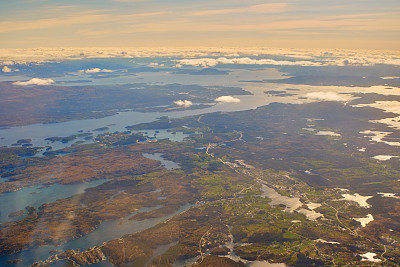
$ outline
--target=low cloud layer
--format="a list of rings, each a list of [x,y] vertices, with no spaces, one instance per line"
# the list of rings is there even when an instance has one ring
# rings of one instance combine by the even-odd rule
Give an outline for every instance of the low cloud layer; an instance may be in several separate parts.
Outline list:
[[[92,69],[81,70],[78,72],[83,73],[87,73],[91,74],[94,73],[98,73],[102,72],[107,73],[113,72],[113,70],[106,69],[94,68],[90,68]]]
[[[81,48],[62,47],[58,48],[12,49],[2,49],[0,55],[0,64],[5,65],[46,62],[67,59],[98,58],[111,58],[166,57],[183,58],[174,62],[178,65],[183,65],[186,63],[197,66],[216,66],[213,64],[263,64],[278,65],[327,66],[331,65],[336,66],[352,65],[357,66],[369,66],[380,64],[400,65],[400,51],[372,50],[324,49],[303,49],[281,48],[222,48],[210,47],[194,48],[190,47],[182,48],[164,48],[162,49],[149,47],[133,48],[109,48],[101,47]],[[289,60],[278,60],[268,59],[268,56],[281,56]],[[264,57],[260,59],[254,59],[260,56]]]
[[[21,86],[30,85],[49,85],[54,83],[54,80],[50,79],[44,79],[36,78],[32,78],[31,80],[23,82],[15,82],[12,84],[19,85],[23,85]]]
[[[335,92],[313,92],[305,95],[305,97],[306,97],[311,100],[324,101],[341,101],[345,102],[349,100],[350,98],[350,97],[346,95],[342,95]]]
[[[213,67],[217,65],[224,64],[232,64],[253,65],[276,65],[280,66],[285,65],[313,66],[322,66],[321,62],[303,61],[279,61],[271,59],[252,59],[248,57],[238,58],[229,58],[221,57],[216,59],[214,58],[207,58],[189,59],[175,60],[178,62],[177,67],[181,67],[183,65],[194,66],[209,67]]]
[[[225,103],[239,103],[241,99],[230,96],[222,96],[217,98],[216,97],[215,101]]]
[[[181,106],[186,108],[191,106],[194,104],[191,101],[187,100],[177,100],[179,101],[174,101],[175,104],[179,106]]]

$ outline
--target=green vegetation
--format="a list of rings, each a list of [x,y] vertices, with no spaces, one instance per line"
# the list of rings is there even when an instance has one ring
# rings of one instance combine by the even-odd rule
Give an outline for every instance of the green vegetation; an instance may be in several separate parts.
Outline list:
[[[30,157],[35,155],[40,149],[39,147],[30,148],[22,147],[0,147],[0,162],[10,161],[10,162],[22,157]]]
[[[171,266],[176,262],[196,257],[198,266],[214,263],[223,266],[241,266],[241,262],[234,262],[210,255],[238,255],[242,260],[278,262],[293,266],[356,266],[361,264],[361,255],[371,251],[379,261],[374,265],[395,266],[400,265],[400,230],[398,222],[400,211],[400,201],[395,197],[381,196],[377,192],[399,193],[400,167],[392,162],[377,162],[368,154],[360,153],[356,147],[367,147],[367,151],[387,151],[396,155],[396,149],[384,144],[375,144],[357,134],[372,125],[360,111],[338,103],[314,103],[303,105],[274,104],[245,112],[208,114],[180,119],[161,118],[156,122],[127,127],[131,129],[166,129],[172,131],[183,130],[191,135],[182,142],[163,141],[136,143],[143,135],[126,132],[106,133],[98,137],[96,144],[75,146],[61,151],[69,154],[62,157],[49,157],[10,172],[18,177],[4,184],[18,186],[41,182],[49,175],[49,171],[63,166],[70,173],[56,176],[52,182],[68,183],[104,178],[111,180],[72,197],[43,205],[37,210],[31,210],[26,218],[2,225],[5,234],[1,243],[3,253],[12,253],[32,245],[57,244],[93,231],[103,221],[129,217],[125,220],[146,220],[176,214],[163,222],[140,232],[128,234],[109,241],[91,251],[63,253],[61,258],[72,262],[93,257],[93,261],[102,259],[102,252],[112,264],[119,266],[132,265]],[[315,129],[334,129],[342,135],[340,139],[321,136],[299,134],[309,123],[308,118],[319,118],[314,123]],[[143,158],[141,153],[162,153],[164,158],[178,163],[182,168],[170,171],[160,166],[159,162]],[[369,197],[367,203],[371,207],[343,198],[344,193],[356,198],[355,193]],[[353,218],[366,218],[370,213],[374,220],[363,226]],[[137,209],[145,207],[154,209],[132,215]],[[178,209],[191,205],[188,209],[178,214]],[[155,255],[159,248],[166,248],[163,252]],[[40,229],[34,236],[33,229]],[[57,229],[61,224],[66,228]]]

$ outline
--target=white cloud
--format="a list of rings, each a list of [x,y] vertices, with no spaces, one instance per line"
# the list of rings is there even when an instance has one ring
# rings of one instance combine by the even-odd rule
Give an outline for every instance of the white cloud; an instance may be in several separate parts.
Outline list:
[[[108,73],[113,72],[113,70],[105,69],[96,68],[92,68],[92,69],[81,70],[78,72],[93,73],[97,73],[104,72]]]
[[[361,262],[362,261],[378,262],[379,262],[383,261],[380,259],[376,259],[373,257],[377,256],[376,253],[368,252],[364,254],[360,254],[360,255],[362,258]]]
[[[347,101],[351,98],[350,97],[346,95],[342,95],[335,92],[312,92],[305,95],[308,99],[320,101]]]
[[[372,158],[382,161],[390,160],[392,158],[396,158],[399,156],[384,155],[379,155],[372,157]]]
[[[252,59],[248,57],[238,58],[229,58],[221,57],[216,59],[212,58],[187,59],[175,60],[179,63],[175,66],[178,67],[185,65],[195,66],[208,67],[213,67],[219,64],[232,64],[255,65],[279,65],[277,66],[286,65],[312,66],[322,66],[321,62],[303,61],[279,61],[271,59]]]
[[[147,65],[150,67],[164,67],[165,65],[164,64],[160,64],[156,62],[152,62]]]
[[[388,112],[395,113],[400,115],[400,102],[398,101],[375,101],[377,102],[367,104],[363,104],[353,105],[353,107],[372,107],[380,109],[386,112]],[[378,120],[370,120],[372,121],[370,122],[387,124],[389,127],[393,128],[400,129],[400,116],[396,116],[398,117],[391,117]]]
[[[367,130],[366,131],[362,131],[359,133],[367,135],[365,137],[369,138],[372,141],[377,142],[381,142],[391,146],[400,146],[400,142],[394,142],[386,141],[382,140],[384,139],[392,132],[383,132]]]
[[[382,79],[386,79],[384,80],[389,79],[400,79],[400,77],[379,77]]]
[[[3,72],[7,73],[12,72],[12,69],[7,66],[4,66],[2,70]]]
[[[366,227],[367,224],[373,221],[374,221],[373,215],[371,214],[366,214],[368,215],[364,218],[352,218],[356,221],[360,222],[362,227]]]
[[[388,193],[378,192],[377,194],[381,195],[383,197],[387,197],[391,198],[400,199],[400,198],[398,195],[397,197],[395,193]]]
[[[177,100],[179,101],[174,101],[175,104],[179,106],[181,106],[186,108],[191,106],[194,104],[191,101],[187,100]]]
[[[239,103],[240,101],[240,99],[230,96],[223,96],[216,98],[215,101],[225,103]]]
[[[357,65],[372,66],[376,64],[383,64],[400,65],[400,51],[372,50],[315,49],[304,49],[272,48],[264,47],[260,48],[210,47],[183,47],[179,48],[167,47],[127,47],[123,48],[107,47],[76,48],[66,47],[53,48],[19,49],[14,48],[4,49],[0,49],[0,65],[8,65],[32,63],[38,63],[68,59],[93,58],[131,58],[154,57],[166,57],[183,58],[180,60],[175,60],[178,68],[180,65],[205,66],[214,66],[218,64],[254,64],[316,66],[332,66]],[[265,58],[274,55],[294,59],[292,60],[283,60],[279,61]],[[251,59],[262,55],[265,59]],[[310,60],[295,60],[301,58]]]
[[[31,80],[24,82],[15,82],[12,84],[19,85],[23,85],[21,86],[28,85],[49,85],[55,82],[51,79],[44,79],[36,78],[32,78]]]
[[[343,194],[341,195],[345,198],[339,200],[344,200],[357,202],[360,206],[366,208],[370,208],[370,205],[366,201],[374,196],[364,196],[357,194],[359,193],[354,193],[353,195],[349,194]]]
[[[327,136],[335,136],[337,137],[342,136],[340,134],[330,131],[320,131],[318,132],[314,135]]]

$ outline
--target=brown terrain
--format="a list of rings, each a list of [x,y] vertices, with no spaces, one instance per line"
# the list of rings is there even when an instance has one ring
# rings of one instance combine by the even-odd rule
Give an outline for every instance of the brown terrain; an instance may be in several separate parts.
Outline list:
[[[61,157],[54,157],[27,167],[18,169],[9,173],[10,178],[8,182],[0,184],[0,192],[14,191],[24,187],[42,184],[46,185],[55,183],[66,184],[77,183],[102,179],[111,179],[127,175],[137,175],[156,170],[160,165],[160,162],[143,157],[140,153],[135,153],[135,151],[125,150],[118,148],[103,148],[99,145],[96,150],[91,150],[80,153],[69,154]]]

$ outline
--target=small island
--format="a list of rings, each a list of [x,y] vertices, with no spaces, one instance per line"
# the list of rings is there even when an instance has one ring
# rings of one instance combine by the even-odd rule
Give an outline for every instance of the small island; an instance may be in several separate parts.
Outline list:
[[[8,215],[9,218],[13,218],[22,216],[25,212],[24,210],[18,210],[20,211],[13,212],[9,214]]]

